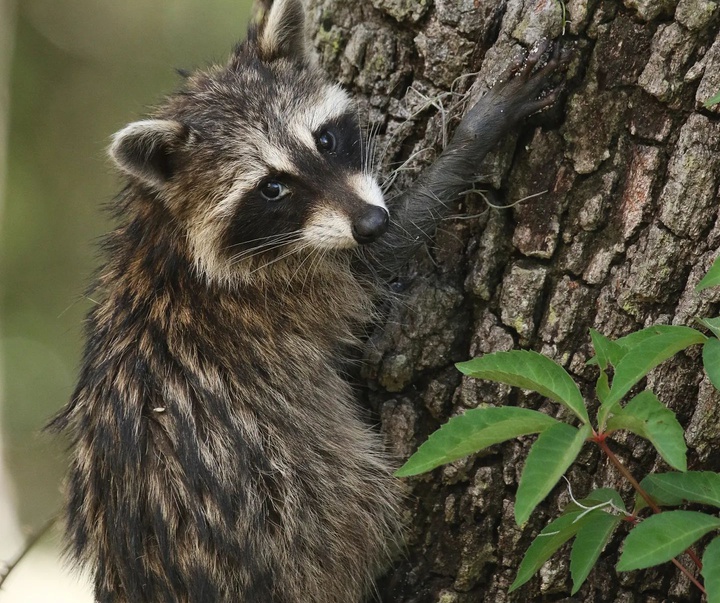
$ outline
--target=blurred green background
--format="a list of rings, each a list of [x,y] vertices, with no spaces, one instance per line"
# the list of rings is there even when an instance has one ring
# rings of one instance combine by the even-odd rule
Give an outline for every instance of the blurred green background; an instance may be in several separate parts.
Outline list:
[[[96,239],[110,227],[101,205],[111,202],[120,185],[104,153],[111,134],[143,113],[180,82],[173,68],[190,68],[225,59],[235,41],[244,36],[251,6],[247,0],[0,0],[0,30],[4,30],[0,59],[9,69],[9,83],[0,81],[0,110],[7,126],[5,184],[0,193],[0,421],[2,429],[2,458],[11,494],[9,498],[0,483],[0,504],[7,515],[14,515],[24,535],[50,517],[60,506],[59,488],[66,461],[63,441],[39,432],[45,422],[66,402],[72,391],[80,355],[83,317],[90,303],[82,294],[97,264]],[[17,530],[6,524],[0,533],[0,560],[8,560],[8,543],[17,543]],[[17,588],[14,575],[0,596],[0,602],[10,601],[12,589]]]

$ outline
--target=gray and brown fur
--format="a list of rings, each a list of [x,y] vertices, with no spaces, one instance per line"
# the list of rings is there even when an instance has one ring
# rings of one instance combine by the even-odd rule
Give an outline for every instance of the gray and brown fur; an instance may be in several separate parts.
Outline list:
[[[94,572],[96,601],[108,603],[357,603],[367,596],[397,532],[399,491],[379,436],[365,424],[343,372],[348,347],[356,344],[357,329],[372,316],[372,287],[354,259],[359,243],[380,269],[404,262],[443,215],[444,200],[454,200],[472,179],[482,157],[517,121],[553,101],[536,98],[559,59],[533,76],[534,57],[521,73],[483,98],[466,116],[447,150],[412,189],[395,201],[388,233],[384,202],[373,177],[365,172],[359,126],[347,94],[326,80],[307,48],[303,9],[299,0],[276,0],[263,21],[234,52],[228,64],[193,74],[150,118],[129,125],[116,135],[110,152],[128,182],[115,204],[121,225],[106,238],[106,261],[93,290],[100,300],[88,317],[86,349],[77,389],[52,426],[72,433],[74,454],[66,487],[67,542],[72,556]]]

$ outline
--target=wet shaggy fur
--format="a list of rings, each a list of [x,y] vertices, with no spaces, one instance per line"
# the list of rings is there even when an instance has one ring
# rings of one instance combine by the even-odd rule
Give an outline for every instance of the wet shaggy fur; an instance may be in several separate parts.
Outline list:
[[[88,317],[86,350],[76,392],[52,425],[71,432],[74,454],[66,486],[67,543],[73,558],[93,570],[98,603],[357,603],[366,597],[396,535],[399,493],[379,436],[364,423],[343,373],[347,347],[356,343],[357,328],[372,316],[372,288],[354,260],[355,248],[363,241],[366,258],[385,268],[408,258],[446,211],[443,201],[455,199],[471,180],[483,155],[520,119],[553,101],[536,97],[559,60],[532,76],[537,55],[517,77],[493,90],[469,112],[448,148],[412,189],[395,201],[388,233],[384,203],[374,179],[364,171],[363,144],[349,98],[338,87],[327,82],[308,51],[300,0],[276,0],[259,29],[253,28],[227,64],[197,73],[150,118],[129,125],[116,135],[110,152],[128,183],[115,203],[120,225],[105,242],[106,260],[93,291],[99,301]]]

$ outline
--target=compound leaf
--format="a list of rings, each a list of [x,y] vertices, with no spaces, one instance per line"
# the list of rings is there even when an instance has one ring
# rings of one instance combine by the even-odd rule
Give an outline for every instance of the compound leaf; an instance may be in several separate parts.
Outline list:
[[[591,430],[590,424],[585,424],[579,429],[565,423],[558,422],[541,433],[537,440],[530,449],[521,477],[516,496],[515,509],[515,517],[518,525],[524,524],[534,509],[549,493],[557,483],[570,465],[574,462],[583,444],[590,434]]]
[[[666,562],[679,555],[705,534],[720,528],[720,519],[700,512],[678,510],[665,512],[648,517],[630,531],[624,542],[624,548],[617,566],[617,571],[627,571],[646,568]]]
[[[616,412],[608,421],[608,430],[625,429],[650,441],[664,460],[672,467],[681,471],[687,471],[687,462],[686,457],[687,449],[684,439],[684,430],[677,420],[674,413],[662,404],[650,390],[645,390],[636,396],[622,409]]]
[[[536,352],[525,350],[511,350],[513,351],[492,353],[469,361],[456,364],[457,368],[464,374],[474,377],[498,382],[534,391],[567,407],[585,423],[590,422],[582,395],[577,385],[564,368],[548,358]]]
[[[514,407],[490,407],[468,410],[465,414],[454,417],[430,436],[410,458],[396,473],[399,478],[420,474],[447,463],[477,452],[494,444],[523,435],[539,433],[558,423],[556,419],[534,410]]]

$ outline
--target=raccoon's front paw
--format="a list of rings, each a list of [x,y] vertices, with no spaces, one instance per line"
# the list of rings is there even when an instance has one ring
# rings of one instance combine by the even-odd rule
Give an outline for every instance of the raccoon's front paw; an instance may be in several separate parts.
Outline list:
[[[507,101],[511,105],[515,116],[518,121],[551,105],[556,101],[563,87],[564,79],[556,76],[563,75],[571,57],[570,50],[561,50],[560,42],[542,39],[525,58],[519,57],[506,71],[491,92]],[[547,56],[547,61],[542,60]]]

